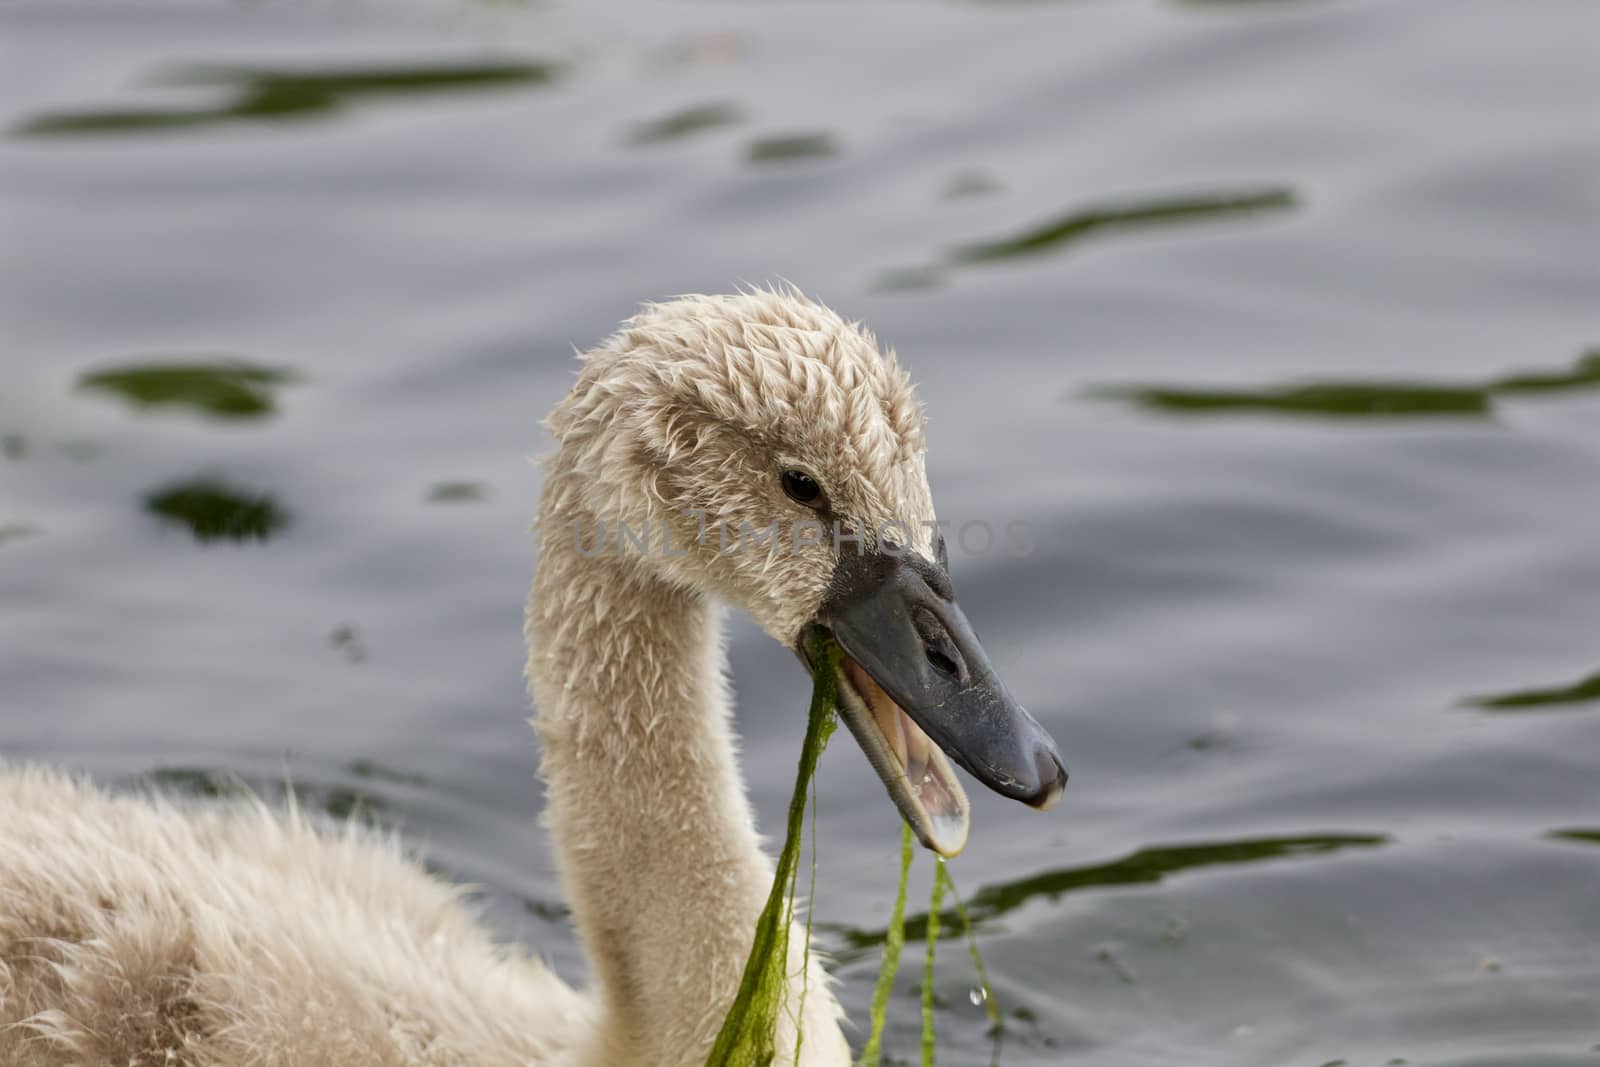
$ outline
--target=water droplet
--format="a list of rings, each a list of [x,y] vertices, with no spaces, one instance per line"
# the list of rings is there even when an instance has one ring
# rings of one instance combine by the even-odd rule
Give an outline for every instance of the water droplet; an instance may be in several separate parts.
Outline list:
[[[973,988],[969,990],[969,999],[971,1004],[975,1006],[981,1006],[988,998],[987,990],[982,988]]]

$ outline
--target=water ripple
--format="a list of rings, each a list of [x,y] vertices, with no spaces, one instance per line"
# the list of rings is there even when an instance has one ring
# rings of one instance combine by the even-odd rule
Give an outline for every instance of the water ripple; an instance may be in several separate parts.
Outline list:
[[[484,90],[538,87],[553,84],[564,71],[560,64],[542,61],[486,62],[408,67],[331,68],[298,70],[227,65],[176,67],[151,80],[156,85],[217,87],[232,90],[232,97],[214,107],[85,110],[47,113],[23,121],[11,131],[18,137],[48,137],[162,133],[241,121],[325,118],[352,103],[383,97],[409,97]]]
[[[1252,864],[1271,860],[1323,855],[1355,848],[1375,848],[1390,842],[1388,835],[1339,833],[1285,837],[1261,838],[1170,846],[1152,846],[1103,864],[1055,869],[1014,881],[983,886],[966,905],[973,929],[1039,898],[1055,901],[1065,894],[1104,887],[1159,883],[1174,874],[1203,868]],[[828,928],[842,938],[847,948],[839,953],[841,960],[853,959],[885,941],[884,929],[855,929],[837,926]],[[939,938],[961,937],[964,927],[958,910],[940,911]],[[904,933],[908,941],[927,939],[928,913],[906,916]]]
[[[1600,387],[1600,348],[1583,353],[1568,370],[1515,372],[1480,383],[1443,384],[1414,381],[1345,380],[1244,388],[1211,388],[1148,384],[1099,386],[1088,391],[1089,396],[1125,401],[1140,407],[1177,414],[1202,415],[1254,413],[1334,419],[1387,419],[1429,417],[1488,418],[1494,413],[1498,397],[1543,394]]]

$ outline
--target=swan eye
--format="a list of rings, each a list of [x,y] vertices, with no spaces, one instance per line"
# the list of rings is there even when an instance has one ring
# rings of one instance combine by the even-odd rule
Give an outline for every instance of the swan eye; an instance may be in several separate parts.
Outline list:
[[[789,469],[782,472],[780,482],[785,493],[793,500],[809,507],[819,507],[822,502],[822,491],[820,485],[809,475],[797,469]]]

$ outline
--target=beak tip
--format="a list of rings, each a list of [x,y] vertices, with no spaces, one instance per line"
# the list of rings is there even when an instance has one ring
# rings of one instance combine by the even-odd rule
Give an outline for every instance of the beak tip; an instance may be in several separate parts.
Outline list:
[[[1068,778],[1068,773],[1064,764],[1052,748],[1045,748],[1036,753],[1035,761],[1041,788],[1027,803],[1041,811],[1049,810],[1059,799],[1064,791]]]

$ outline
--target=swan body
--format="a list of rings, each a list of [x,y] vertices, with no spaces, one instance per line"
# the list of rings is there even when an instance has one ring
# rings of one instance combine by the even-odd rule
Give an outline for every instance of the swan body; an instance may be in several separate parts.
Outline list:
[[[575,1042],[593,1026],[593,1005],[534,960],[493,946],[455,890],[428,876],[391,841],[353,823],[334,829],[253,802],[203,807],[132,795],[114,795],[51,770],[24,768],[0,774],[0,1063],[8,1067],[235,1067],[426,1067],[573,1064]]]
[[[591,964],[590,988],[577,992],[521,951],[494,945],[455,891],[426,874],[391,838],[354,826],[327,826],[252,802],[206,807],[106,792],[48,769],[0,769],[0,1064],[4,1067],[478,1067],[701,1067],[732,999],[771,880],[737,764],[718,618],[721,603],[739,607],[790,648],[809,627],[824,627],[845,651],[841,711],[897,805],[928,846],[952,854],[966,838],[966,801],[945,752],[994,789],[1043,808],[1058,796],[1066,777],[1048,739],[1001,687],[953,599],[923,467],[923,418],[906,375],[864,330],[792,290],[681,298],[647,308],[585,357],[577,382],[548,422],[557,442],[541,495],[539,560],[527,611],[528,671],[547,793],[546,820],[578,934]],[[805,962],[795,934],[777,1043],[780,1063],[840,1067],[851,1063],[838,1004],[816,959]],[[734,552],[706,533],[708,517],[723,532],[841,519],[860,545],[855,562],[831,539],[779,538]],[[657,540],[654,552],[617,536],[625,529]]]

